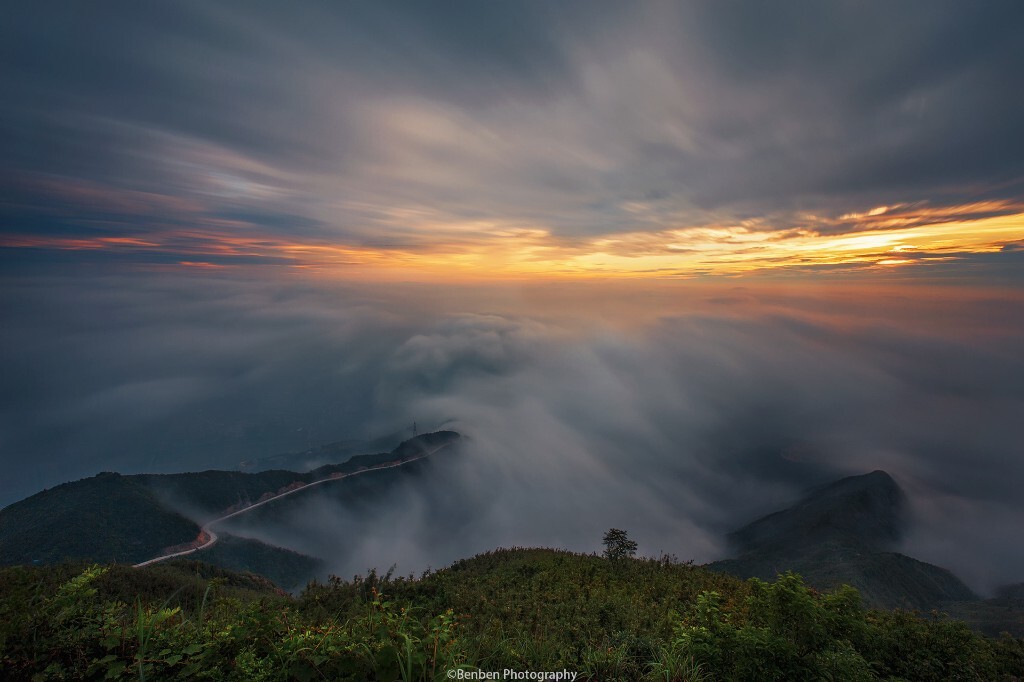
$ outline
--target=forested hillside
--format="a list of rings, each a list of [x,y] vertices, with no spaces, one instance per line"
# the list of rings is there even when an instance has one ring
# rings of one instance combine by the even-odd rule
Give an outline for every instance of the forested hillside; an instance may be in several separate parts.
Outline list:
[[[371,575],[310,585],[299,597],[287,596],[263,581],[188,561],[146,568],[68,566],[7,568],[0,573],[0,665],[10,680],[108,678],[242,680],[453,680],[458,671],[570,671],[585,680],[1012,680],[1024,674],[1024,643],[1012,638],[988,639],[940,616],[865,610],[851,587],[824,594],[808,589],[797,575],[783,575],[776,582],[745,581],[674,560],[607,558],[543,549],[507,549],[483,554],[427,575],[403,577]]]
[[[171,474],[147,474],[125,475],[107,472],[45,490],[0,510],[0,565],[57,562],[71,560],[111,561],[137,563],[158,555],[166,548],[195,541],[202,523],[301,485],[353,473],[382,464],[414,459],[460,437],[456,432],[440,431],[409,439],[388,453],[357,455],[341,463],[326,465],[309,472],[275,470],[250,473],[217,470]]]

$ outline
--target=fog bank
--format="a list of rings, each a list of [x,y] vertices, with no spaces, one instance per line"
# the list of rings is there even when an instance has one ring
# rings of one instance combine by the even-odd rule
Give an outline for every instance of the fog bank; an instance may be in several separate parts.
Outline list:
[[[51,485],[109,469],[131,472],[233,467],[239,461],[349,438],[370,438],[412,425],[453,428],[468,436],[462,453],[435,463],[372,502],[374,524],[355,523],[350,509],[323,496],[311,499],[281,526],[263,528],[262,536],[328,559],[334,572],[346,574],[397,563],[399,572],[414,572],[497,546],[543,545],[595,552],[608,526],[627,528],[645,555],[666,552],[701,562],[721,557],[724,532],[793,501],[806,486],[879,468],[890,472],[910,495],[915,516],[905,551],[954,570],[978,589],[1024,578],[1024,550],[1013,541],[1024,520],[1017,484],[1024,474],[1018,434],[1024,415],[1024,306],[1016,293],[915,287],[799,289],[682,283],[617,287],[502,285],[485,289],[218,279],[96,277],[83,281],[59,279],[6,280],[0,347],[11,360],[0,395],[0,456],[8,473],[0,491],[4,504]]]

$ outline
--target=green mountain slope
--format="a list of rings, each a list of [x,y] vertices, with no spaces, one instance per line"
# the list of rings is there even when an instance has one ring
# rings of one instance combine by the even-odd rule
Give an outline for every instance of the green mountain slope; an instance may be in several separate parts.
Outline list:
[[[303,588],[309,580],[324,570],[324,563],[319,559],[286,549],[270,545],[254,540],[221,533],[218,542],[211,547],[193,555],[198,559],[230,570],[251,573],[264,576],[277,585],[287,590],[293,590]]]
[[[156,493],[138,477],[103,473],[91,478],[54,487],[0,510],[0,564],[52,563],[69,559],[86,559],[98,561],[138,561],[157,554],[165,547],[191,541],[199,534],[199,525],[162,505]]]
[[[193,541],[199,534],[199,524],[302,484],[354,472],[385,463],[398,462],[418,457],[460,437],[456,432],[444,431],[411,438],[389,453],[356,456],[343,463],[327,465],[310,472],[267,471],[256,473],[214,471],[161,475],[148,474],[126,475],[106,473],[48,489],[0,510],[0,565],[55,562],[72,559],[137,563],[163,553],[165,549]],[[243,553],[250,557],[249,570],[276,563],[256,559],[259,554],[266,559],[275,554],[270,547],[257,551],[251,540]],[[211,561],[222,559],[240,568],[238,546],[233,553],[226,549],[211,555]],[[185,517],[185,510],[200,523]],[[315,560],[306,556],[307,564]]]
[[[877,470],[867,474],[844,478],[811,491],[790,508],[765,516],[730,534],[729,541],[742,554],[773,550],[779,547],[794,549],[832,544],[839,546],[856,546],[875,549],[890,548],[902,535],[904,509],[906,505],[905,495],[893,479],[884,471]]]
[[[765,580],[773,580],[780,572],[793,571],[804,577],[808,584],[822,590],[833,590],[844,584],[856,587],[868,606],[876,608],[900,608],[927,611],[938,608],[951,601],[976,600],[977,596],[958,578],[948,570],[898,553],[859,550],[841,546],[830,545],[796,552],[785,549],[755,553],[738,559],[722,560],[709,565],[711,569],[744,578],[756,577]]]
[[[977,600],[977,596],[957,577],[945,569],[890,551],[901,537],[904,525],[905,496],[894,480],[882,470],[846,478],[812,491],[790,508],[766,516],[730,534],[729,539],[737,554],[736,558],[711,563],[708,568],[745,578],[755,577],[768,580],[785,571],[798,572],[810,585],[823,590],[834,589],[843,584],[855,586],[868,606],[879,608],[935,609],[948,602]]]

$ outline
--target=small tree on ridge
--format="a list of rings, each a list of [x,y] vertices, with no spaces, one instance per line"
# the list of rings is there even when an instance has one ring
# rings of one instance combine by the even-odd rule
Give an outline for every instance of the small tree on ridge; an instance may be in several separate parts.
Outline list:
[[[606,548],[604,552],[604,557],[608,559],[618,559],[635,556],[638,546],[636,542],[629,539],[626,531],[614,528],[608,530],[604,536],[602,541]]]

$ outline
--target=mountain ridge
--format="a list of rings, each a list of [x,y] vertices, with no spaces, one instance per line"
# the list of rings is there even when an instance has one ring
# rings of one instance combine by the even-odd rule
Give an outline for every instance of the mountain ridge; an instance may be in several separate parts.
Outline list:
[[[876,470],[866,474],[846,477],[811,489],[793,505],[761,517],[729,534],[727,538],[737,556],[708,564],[709,568],[744,578],[774,579],[777,574],[789,571],[799,573],[808,584],[823,590],[831,590],[845,583],[857,588],[866,604],[878,608],[903,608],[927,611],[951,602],[976,601],[980,597],[949,570],[908,556],[896,551],[906,525],[906,495],[888,472]]]
[[[166,548],[193,544],[200,535],[201,524],[192,515],[204,523],[228,512],[248,507],[299,486],[337,478],[379,466],[400,463],[424,456],[440,445],[454,442],[462,436],[453,431],[439,431],[410,438],[389,452],[352,456],[343,463],[326,465],[305,473],[278,470],[253,473],[213,470],[175,474],[119,474],[107,471],[78,481],[63,483],[0,509],[0,565],[45,564],[69,560],[138,563],[167,552]],[[287,563],[311,565],[319,560],[301,554],[302,560],[283,554],[286,550],[250,540],[235,543],[235,548],[247,546],[250,554],[287,559]],[[237,554],[233,553],[233,568],[243,567]]]

